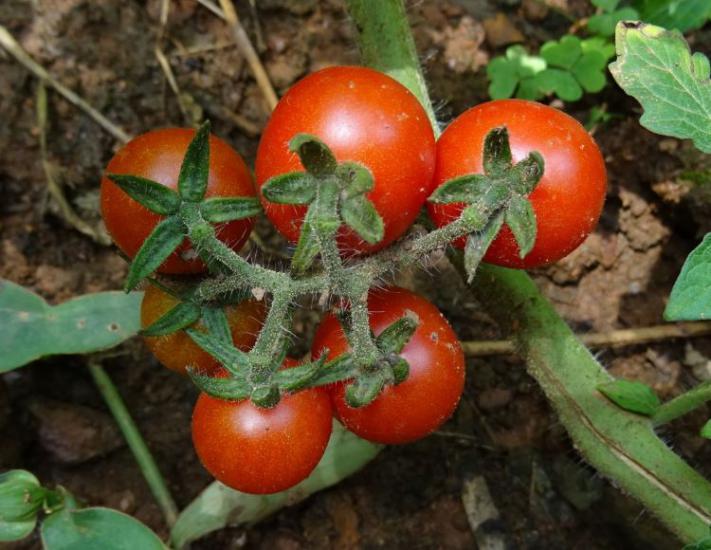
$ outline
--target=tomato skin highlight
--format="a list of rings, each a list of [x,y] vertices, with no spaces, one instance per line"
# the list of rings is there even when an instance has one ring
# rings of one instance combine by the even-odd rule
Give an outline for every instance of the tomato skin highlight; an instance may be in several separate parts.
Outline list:
[[[304,170],[297,155],[288,149],[289,141],[299,132],[317,136],[329,146],[338,161],[355,161],[369,168],[375,180],[375,187],[368,195],[385,222],[384,240],[374,245],[367,244],[351,231],[341,227],[339,245],[343,253],[367,253],[383,248],[401,236],[410,227],[433,188],[432,178],[435,160],[435,139],[427,114],[414,96],[398,82],[383,73],[363,67],[344,66],[324,69],[311,74],[294,85],[279,102],[263,132],[256,157],[255,172],[258,189],[270,178],[285,173]],[[265,212],[275,226],[286,238],[296,243],[307,207],[272,203],[260,195]]]
[[[210,355],[199,347],[183,330],[168,335],[153,337],[144,337],[144,341],[149,349],[164,367],[185,375],[187,366],[191,366],[203,374],[209,374],[218,369],[219,363]],[[263,301],[251,299],[224,308],[235,346],[243,351],[248,351],[253,345],[260,330],[266,315],[266,307]],[[145,329],[178,304],[178,299],[151,284],[146,288],[141,305],[141,326]],[[203,326],[198,322],[197,327]]]
[[[184,128],[165,128],[151,131],[134,138],[120,149],[108,163],[105,174],[122,174],[139,176],[153,180],[172,189],[176,189],[181,164],[189,143],[195,135],[195,130]],[[162,217],[150,211],[134,200],[104,175],[101,182],[101,212],[108,231],[117,246],[128,256],[133,258],[147,237]],[[248,168],[239,154],[226,143],[211,134],[209,173],[206,197],[216,197],[255,196],[253,181]],[[202,261],[194,256],[187,238],[174,253],[159,267],[158,272],[166,274],[199,273],[205,271],[206,267]],[[218,238],[236,250],[240,249],[248,238],[254,224],[253,218],[224,223],[217,227]]]
[[[605,198],[607,178],[604,160],[597,145],[580,123],[562,111],[532,101],[510,99],[490,101],[471,108],[458,117],[442,134],[437,145],[437,164],[434,178],[436,187],[455,177],[473,173],[483,173],[482,156],[484,139],[490,130],[505,125],[508,129],[513,161],[521,161],[532,151],[537,151],[543,156],[545,164],[543,177],[529,197],[537,218],[537,235],[534,247],[524,259],[519,258],[519,249],[508,226],[504,226],[483,258],[485,262],[512,268],[531,268],[551,264],[566,256],[581,244],[594,228],[600,216]],[[437,205],[428,203],[429,214],[438,226],[445,225],[458,217],[462,210],[461,204]],[[460,248],[464,248],[465,238],[460,238],[453,243]]]
[[[450,417],[459,402],[465,383],[465,360],[459,340],[450,325],[435,306],[420,296],[402,288],[392,287],[371,292],[368,301],[370,325],[376,335],[411,310],[419,317],[419,326],[400,354],[410,365],[409,378],[397,385],[387,385],[373,402],[363,407],[351,408],[344,399],[346,383],[340,383],[329,386],[335,414],[348,430],[369,441],[387,444],[398,444],[411,442],[426,436],[435,430]],[[328,359],[332,360],[349,349],[342,327],[334,315],[328,313],[317,329],[312,347],[312,358],[319,357],[325,348],[329,350]]]
[[[322,457],[330,437],[332,428],[332,408],[327,391],[322,388],[311,388],[292,394],[283,395],[276,407],[267,409],[258,407],[248,400],[238,401],[225,401],[201,393],[195,406],[192,421],[192,435],[195,449],[204,467],[217,479],[233,489],[252,494],[268,494],[285,490],[299,483],[311,473]]]

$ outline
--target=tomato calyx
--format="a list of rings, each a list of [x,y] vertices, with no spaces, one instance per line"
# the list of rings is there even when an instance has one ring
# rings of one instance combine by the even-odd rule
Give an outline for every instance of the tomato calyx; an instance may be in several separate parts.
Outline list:
[[[164,217],[154,228],[133,259],[125,284],[126,292],[135,288],[139,282],[156,270],[182,243],[186,235],[193,241],[201,234],[207,235],[212,233],[211,224],[222,223],[252,217],[261,211],[258,199],[251,197],[231,197],[205,198],[208,183],[210,148],[210,124],[207,120],[196,133],[189,145],[182,162],[178,178],[177,192],[157,182],[139,176],[120,174],[107,174],[108,178],[118,186],[133,199],[149,210]]]
[[[467,205],[459,216],[476,230],[467,236],[464,254],[464,261],[469,281],[473,279],[477,268],[486,251],[496,237],[504,223],[510,228],[518,246],[520,258],[524,258],[532,249],[536,239],[536,217],[528,197],[540,181],[544,172],[544,159],[538,152],[532,151],[520,162],[513,164],[508,132],[505,126],[492,129],[485,138],[483,154],[484,174],[470,174],[451,179],[436,189],[429,197],[430,202],[440,204],[463,203]]]
[[[366,194],[374,189],[375,183],[369,168],[355,162],[338,162],[329,147],[317,137],[302,133],[293,137],[289,143],[290,150],[298,155],[305,172],[291,172],[270,178],[260,189],[266,200],[276,203],[308,206],[292,262],[292,269],[297,273],[303,273],[309,268],[327,240],[333,239],[341,226],[345,225],[357,234],[361,239],[369,244],[376,244],[384,238],[384,221]]]

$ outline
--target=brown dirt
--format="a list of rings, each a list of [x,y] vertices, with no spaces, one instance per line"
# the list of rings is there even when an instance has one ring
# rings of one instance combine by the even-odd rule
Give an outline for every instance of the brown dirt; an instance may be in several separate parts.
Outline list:
[[[471,548],[476,545],[461,502],[463,481],[483,474],[501,515],[501,527],[516,548],[668,548],[676,544],[640,507],[608,485],[578,459],[541,392],[516,358],[471,359],[466,398],[444,432],[412,445],[389,448],[361,473],[251,529],[225,529],[195,544],[193,548]],[[599,229],[579,250],[558,265],[534,274],[540,286],[575,328],[582,331],[651,325],[659,321],[673,280],[709,215],[703,196],[681,180],[682,172],[704,168],[685,144],[653,135],[638,127],[636,104],[611,85],[603,93],[567,107],[583,121],[591,106],[603,103],[620,116],[596,131],[610,170],[609,198]],[[19,467],[34,471],[46,485],[62,484],[87,503],[111,506],[132,514],[165,536],[164,522],[127,448],[119,440],[80,357],[55,357],[0,377],[0,470]],[[134,135],[153,127],[187,124],[153,54],[159,32],[159,1],[9,0],[0,3],[0,20],[39,62],[108,117]],[[36,80],[0,50],[0,276],[28,286],[53,303],[87,292],[119,288],[127,268],[113,250],[96,244],[66,225],[49,199],[40,160],[35,105]],[[441,120],[447,121],[470,105],[487,99],[483,64],[516,36],[535,46],[566,31],[567,19],[535,4],[486,0],[426,1],[414,3],[410,11],[417,42]],[[258,140],[235,125],[230,111],[261,127],[269,113],[244,61],[232,46],[224,24],[192,0],[173,2],[163,45],[182,91],[190,94],[212,120],[215,131],[252,161]],[[107,366],[157,460],[180,507],[186,505],[211,479],[198,463],[190,443],[189,420],[196,392],[188,381],[159,367],[138,339],[124,345]],[[254,37],[257,23],[262,34],[261,55],[280,93],[303,74],[326,65],[357,62],[352,29],[339,0],[272,0],[259,2],[258,24],[245,0],[236,5]],[[101,128],[54,93],[50,93],[49,152],[71,204],[91,223],[98,222],[97,191],[100,172],[118,144]],[[662,397],[673,396],[708,374],[709,343],[668,343],[601,352],[599,357],[615,374],[652,383]],[[403,280],[435,299],[464,340],[500,337],[494,324],[467,294],[446,262],[439,262],[424,271],[403,274]],[[707,410],[675,424],[668,434],[676,448],[696,465],[711,464],[709,448],[695,434]],[[590,12],[587,2],[555,2],[578,17]],[[296,331],[309,335],[317,315],[300,317]],[[35,537],[15,547],[39,548]],[[215,44],[219,47],[207,52],[189,52]],[[272,239],[263,223],[262,237]]]

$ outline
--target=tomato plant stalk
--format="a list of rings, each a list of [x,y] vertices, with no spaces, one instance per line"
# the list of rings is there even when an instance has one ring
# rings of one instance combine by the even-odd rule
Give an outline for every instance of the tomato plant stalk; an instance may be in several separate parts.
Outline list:
[[[529,372],[540,384],[581,454],[596,468],[645,505],[684,541],[694,541],[706,536],[711,519],[711,484],[679,458],[655,435],[651,419],[625,412],[606,400],[596,389],[597,385],[610,379],[609,375],[577,339],[525,272],[490,266],[481,266],[471,286],[473,292],[505,330],[509,330],[521,355],[526,361]],[[422,102],[438,130],[416,54],[402,0],[347,0],[349,10],[360,33],[361,50],[364,63],[389,74],[409,88]],[[454,260],[461,262],[460,254],[454,252]]]

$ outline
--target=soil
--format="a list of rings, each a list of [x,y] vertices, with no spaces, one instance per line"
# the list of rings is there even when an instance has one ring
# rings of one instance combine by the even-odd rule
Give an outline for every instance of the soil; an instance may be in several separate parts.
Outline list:
[[[253,527],[224,529],[195,543],[192,548],[473,548],[480,541],[468,524],[462,494],[469,481],[482,475],[501,517],[496,526],[512,548],[676,548],[676,541],[652,518],[580,460],[542,394],[517,358],[469,359],[470,375],[460,410],[441,432],[412,445],[388,448],[360,473]],[[253,163],[259,130],[270,113],[224,23],[193,0],[172,1],[168,22],[160,26],[160,0],[4,0],[0,5],[0,21],[38,62],[102,113],[134,136],[153,127],[189,125],[201,113],[211,118],[214,130]],[[665,301],[686,254],[708,228],[707,190],[690,183],[688,173],[709,175],[703,158],[686,143],[654,135],[638,126],[639,106],[611,83],[603,92],[564,107],[584,122],[593,107],[603,105],[616,116],[594,130],[609,165],[609,198],[599,228],[579,250],[555,266],[534,273],[537,283],[576,330],[583,332],[652,325],[661,321]],[[31,469],[47,486],[62,485],[87,504],[111,506],[135,516],[165,537],[164,520],[87,372],[85,357],[47,358],[0,377],[0,469]],[[127,266],[111,247],[102,246],[69,226],[49,196],[42,164],[36,110],[37,80],[0,49],[0,276],[34,289],[53,304],[84,293],[120,288]],[[566,32],[571,20],[591,14],[592,6],[584,0],[538,2],[534,0],[423,0],[408,6],[415,36],[440,120],[446,123],[469,106],[487,100],[485,63],[512,42],[522,41],[531,49]],[[106,365],[155,457],[180,508],[186,505],[212,480],[199,464],[190,443],[189,421],[196,392],[188,380],[159,366],[138,338],[120,347]],[[279,93],[300,77],[326,65],[358,62],[353,30],[341,0],[261,0],[255,12],[247,0],[235,3]],[[90,118],[50,90],[47,158],[72,207],[94,227],[99,224],[97,195],[100,172],[119,144]],[[664,399],[710,377],[711,342],[699,339],[600,351],[599,358],[615,375],[650,383]],[[466,291],[450,266],[442,259],[424,269],[404,273],[399,281],[436,301],[464,341],[504,337]],[[696,434],[709,411],[703,409],[670,427],[664,435],[679,453],[708,475],[711,451]],[[189,111],[184,114],[153,52],[158,43],[169,60]],[[318,316],[313,311],[298,318],[295,331],[308,339]],[[258,234],[275,247],[285,246],[263,222]],[[690,37],[695,46],[711,43],[701,30]],[[36,535],[13,548],[40,548]]]

